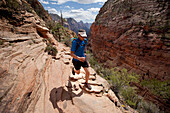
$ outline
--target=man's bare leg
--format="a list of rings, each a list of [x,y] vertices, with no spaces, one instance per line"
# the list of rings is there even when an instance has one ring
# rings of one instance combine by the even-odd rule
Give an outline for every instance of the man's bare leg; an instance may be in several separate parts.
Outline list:
[[[88,83],[90,73],[89,72],[88,68],[84,68],[84,69],[86,73],[85,79],[86,77],[85,83],[85,87],[87,87],[90,91],[92,88]]]
[[[90,73],[89,72],[88,68],[84,68],[86,74],[85,78],[86,78],[85,82],[88,83]]]

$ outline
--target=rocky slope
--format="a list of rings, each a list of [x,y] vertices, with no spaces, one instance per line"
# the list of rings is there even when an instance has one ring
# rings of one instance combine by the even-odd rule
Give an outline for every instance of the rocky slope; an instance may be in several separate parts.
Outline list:
[[[128,68],[128,71],[135,72],[141,74],[145,78],[156,78],[160,80],[165,80],[170,79],[170,43],[168,27],[169,23],[168,0],[162,0],[164,1],[156,0],[108,0],[100,10],[100,11],[91,27],[91,43],[93,52],[97,59],[102,62],[106,62],[106,64],[110,63],[112,68],[116,66],[122,68]]]
[[[118,104],[118,100],[114,94],[109,88],[108,83],[103,79],[97,75],[95,76],[92,75],[90,81],[93,88],[90,91],[83,87],[84,77],[84,73],[85,72],[81,71],[81,76],[71,76],[71,70],[72,66],[70,52],[70,48],[66,47],[62,44],[58,43],[54,38],[49,32],[49,30],[45,27],[45,23],[32,9],[28,3],[24,0],[13,0],[11,7],[8,6],[10,2],[1,1],[0,6],[4,6],[0,8],[0,65],[0,87],[0,112],[3,113],[34,113],[64,113],[62,112],[68,113],[72,112],[77,113],[85,113],[90,112],[97,113],[101,113],[105,112],[110,113],[120,113],[126,111]],[[47,46],[47,42],[52,43],[54,47],[56,47],[58,52],[56,56],[52,56],[47,54],[47,52],[44,52]],[[22,5],[29,6],[29,12],[25,9],[19,9],[15,7],[17,10],[14,9],[14,3],[19,4],[20,8],[22,8]],[[89,71],[94,74],[95,73],[93,69]],[[129,112],[134,112],[130,110],[129,108]]]

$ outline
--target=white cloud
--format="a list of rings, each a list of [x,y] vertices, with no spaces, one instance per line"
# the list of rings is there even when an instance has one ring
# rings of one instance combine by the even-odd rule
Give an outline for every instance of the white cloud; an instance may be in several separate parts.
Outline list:
[[[47,9],[49,13],[55,14],[59,14],[59,12],[54,8],[49,7],[45,7],[45,9]]]
[[[82,9],[81,7],[80,9],[76,9],[64,11],[62,13],[64,18],[69,18],[69,17],[73,18],[77,21],[79,22],[81,19],[83,22],[87,22],[92,23],[94,20],[96,16],[96,14],[91,12],[92,11]]]
[[[81,4],[88,4],[102,2],[103,3],[107,1],[108,0],[48,0],[50,1],[54,1],[59,2],[57,4],[59,5],[65,3],[69,1],[77,2]]]
[[[72,8],[69,6],[65,6],[65,8],[70,8],[68,9]]]
[[[103,5],[101,4],[105,2],[108,0],[38,0],[42,3],[45,4],[49,4],[49,1],[52,2],[51,4],[58,4],[59,5],[67,2],[70,1],[76,2],[82,4],[88,4],[101,2],[100,3],[99,5]],[[58,3],[53,3],[55,2],[56,2]]]
[[[78,9],[74,9],[69,12],[73,13],[83,13],[84,11],[84,9],[82,8]]]
[[[102,1],[101,3],[100,1],[99,5],[103,5]]]
[[[93,12],[97,12],[101,9],[99,8],[91,8],[86,10]]]
[[[72,7],[68,5],[64,6],[64,7],[62,6],[61,5],[57,11],[55,8],[47,7],[44,9],[48,10],[49,14],[50,13],[61,15],[60,12],[61,9],[62,11],[63,17],[65,18],[69,18],[69,17],[73,18],[77,21],[81,21],[90,23],[94,22],[95,19],[100,9],[101,8],[92,8],[86,9],[86,10],[82,8],[76,9],[75,8],[77,7]],[[48,2],[51,4],[56,3],[58,5],[64,3],[68,1],[72,1],[77,2],[83,4],[88,4],[93,3],[104,4],[105,1],[108,1],[106,0],[48,0]],[[47,1],[47,0],[38,0],[41,2]]]
[[[57,4],[59,5],[69,1],[75,1],[73,0],[56,0],[59,2]]]
[[[81,9],[63,10],[62,13],[63,17],[66,18],[71,18],[69,17],[73,18],[78,22],[82,20],[83,22],[87,22],[90,23],[94,22],[95,18],[97,14],[98,13],[94,12],[94,10],[97,11],[97,10],[96,8],[92,8],[87,10],[84,10],[83,8],[79,8]],[[45,9],[47,9],[49,13],[61,15],[60,11],[58,11],[54,8],[49,7],[45,7]]]
[[[56,2],[52,2],[51,4],[58,4]]]
[[[108,0],[73,0],[75,1],[82,4],[88,4],[101,2],[106,2]]]
[[[47,1],[40,0],[41,3],[45,4],[49,4],[49,2]]]

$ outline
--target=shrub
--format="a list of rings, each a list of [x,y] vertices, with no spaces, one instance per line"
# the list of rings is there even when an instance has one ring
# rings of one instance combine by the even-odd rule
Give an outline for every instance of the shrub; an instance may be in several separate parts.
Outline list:
[[[45,52],[48,52],[49,55],[56,56],[57,52],[57,50],[55,46],[54,48],[51,44],[47,44],[47,48],[46,46]]]
[[[63,40],[64,44],[69,47],[71,47],[71,41],[69,37],[65,37]]]
[[[4,41],[2,40],[0,40],[0,45],[3,45],[4,43]]]
[[[54,21],[49,20],[47,21],[46,22],[46,26],[50,31],[51,34],[52,32],[52,30],[56,24],[56,22]]]
[[[150,92],[157,96],[159,96],[165,99],[170,99],[170,87],[169,83],[170,85],[170,80],[162,81],[160,81],[156,79],[152,79],[150,80],[142,80],[140,84],[141,84],[143,88],[144,87],[148,88]]]
[[[7,7],[14,10],[19,10],[20,6],[21,5],[17,2],[19,1],[13,0],[6,0],[6,7]]]
[[[89,61],[92,67],[97,68],[95,67],[99,65],[99,64],[96,59],[92,56],[90,56]]]
[[[47,42],[47,39],[43,38],[42,42],[43,40],[43,42]]]
[[[46,23],[47,28],[49,28],[51,34],[52,33],[56,40],[60,42],[63,41],[64,42],[65,40],[66,45],[69,46],[70,46],[69,40],[71,39],[68,38],[69,36],[67,32],[68,31],[66,27],[65,29],[60,23],[57,23],[53,21],[49,21],[47,22]]]
[[[97,73],[103,77],[110,83],[111,87],[111,88],[115,93],[118,98],[122,100],[120,101],[123,102],[124,102],[130,106],[135,109],[140,113],[159,113],[160,111],[158,107],[156,107],[156,105],[150,102],[145,101],[143,98],[144,97],[139,96],[136,91],[136,87],[132,87],[130,86],[130,82],[134,82],[139,83],[139,78],[140,76],[134,73],[128,73],[126,69],[119,70],[118,68],[111,68],[113,69],[104,68],[102,64],[98,63],[96,59],[93,57],[92,52],[91,54],[88,50],[87,54],[88,52],[87,56],[88,60],[93,68]],[[143,84],[148,84],[149,80],[148,82],[144,81],[143,80]],[[167,92],[168,90],[170,88],[167,88]],[[165,86],[165,83],[164,85],[161,86]],[[121,98],[118,97],[123,97]],[[157,88],[156,86],[155,88]]]
[[[105,69],[103,68],[102,64],[98,63],[94,56],[93,57],[92,53],[89,52],[91,51],[87,51],[86,55],[87,53],[87,58],[91,66],[100,76],[104,77],[104,73],[103,75]]]
[[[133,73],[128,73],[126,69],[122,69],[121,71],[116,71],[116,68],[114,68],[110,70],[112,71],[110,75],[105,78],[109,81],[108,82],[113,86],[113,91],[119,92],[121,88],[126,87],[124,86],[129,86],[129,83],[132,82],[139,82],[138,78],[139,80],[139,75],[137,75]]]
[[[139,24],[141,26],[145,25],[144,24],[144,23],[140,21]]]
[[[137,109],[139,112],[140,113],[160,113],[160,111],[158,107],[154,104],[152,102],[141,100],[138,104]]]
[[[32,7],[30,7],[28,3],[24,1],[22,1],[22,10],[25,10],[31,13],[33,13],[33,11]]]
[[[127,104],[134,108],[137,108],[137,105],[140,99],[136,93],[135,88],[135,87],[126,86],[122,88],[121,87],[120,95],[123,96],[124,99]]]

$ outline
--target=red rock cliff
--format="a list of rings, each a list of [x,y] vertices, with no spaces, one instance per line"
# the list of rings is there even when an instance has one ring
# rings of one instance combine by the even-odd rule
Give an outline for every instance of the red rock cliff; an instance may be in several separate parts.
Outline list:
[[[168,29],[169,20],[168,13],[168,0],[161,1],[157,0],[115,0],[108,0],[100,10],[100,11],[91,27],[91,39],[92,51],[96,58],[102,62],[106,62],[106,64],[111,64],[112,68],[117,66],[121,68],[126,68],[130,71],[142,74],[143,75],[149,75],[150,78],[164,79],[169,79],[170,71],[170,43]]]

